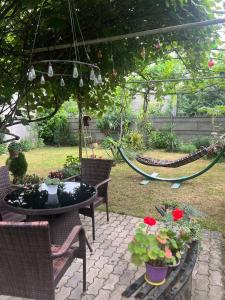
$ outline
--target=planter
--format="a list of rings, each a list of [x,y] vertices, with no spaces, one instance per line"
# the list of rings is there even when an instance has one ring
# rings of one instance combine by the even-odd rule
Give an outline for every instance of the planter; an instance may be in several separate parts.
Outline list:
[[[47,185],[47,188],[48,194],[52,195],[57,194],[58,185]]]
[[[146,263],[146,271],[145,278],[146,282],[152,285],[161,285],[165,283],[166,275],[167,277],[168,266],[163,267],[159,267],[151,266],[150,264]]]
[[[175,268],[179,266],[180,264],[180,260],[179,260],[175,263],[177,264],[171,265],[168,266],[171,268]]]

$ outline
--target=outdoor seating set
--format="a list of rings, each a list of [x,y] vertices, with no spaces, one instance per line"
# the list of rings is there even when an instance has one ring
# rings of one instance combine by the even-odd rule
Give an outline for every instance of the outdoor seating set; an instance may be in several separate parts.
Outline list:
[[[0,215],[1,219],[0,226],[0,254],[1,264],[0,287],[0,294],[21,297],[50,300],[55,298],[55,288],[59,281],[75,258],[81,258],[83,261],[83,290],[86,291],[86,242],[91,252],[92,249],[85,235],[85,231],[81,223],[79,213],[92,218],[92,231],[93,239],[95,239],[95,208],[102,204],[106,205],[107,222],[109,221],[108,202],[108,187],[109,177],[112,165],[112,160],[96,159],[82,159],[80,176],[75,176],[64,180],[64,185],[73,190],[66,191],[63,186],[59,187],[56,195],[48,195],[47,191],[42,190],[36,187],[17,187],[11,184],[7,167],[0,167],[0,202],[1,208]],[[48,199],[57,201],[57,205],[53,206],[48,205]],[[78,177],[81,183],[75,182]]]

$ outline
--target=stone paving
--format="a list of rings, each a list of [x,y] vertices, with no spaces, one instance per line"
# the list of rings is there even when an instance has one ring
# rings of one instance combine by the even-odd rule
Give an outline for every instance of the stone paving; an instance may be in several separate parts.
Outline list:
[[[110,213],[110,221],[107,225],[105,213],[96,212],[96,241],[92,243],[91,234],[91,220],[88,218],[81,220],[84,226],[89,240],[91,243],[94,251],[92,255],[87,248],[87,292],[82,295],[82,261],[75,260],[59,284],[56,290],[56,300],[118,300],[122,299],[121,294],[129,284],[144,273],[144,268],[138,268],[129,262],[130,255],[127,250],[127,246],[133,235],[136,224],[140,222],[138,218]],[[216,232],[212,232],[204,231],[203,235],[202,246],[193,274],[192,300],[225,300],[224,283],[224,266],[222,260],[222,252],[223,242],[222,235]],[[17,300],[22,298],[0,296],[0,300]]]

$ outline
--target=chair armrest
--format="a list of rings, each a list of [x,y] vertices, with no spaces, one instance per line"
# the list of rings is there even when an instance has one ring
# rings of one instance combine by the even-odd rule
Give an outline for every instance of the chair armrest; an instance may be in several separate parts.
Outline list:
[[[67,181],[71,181],[81,176],[81,174],[78,174],[64,179],[61,181],[66,182]]]
[[[82,226],[78,225],[72,229],[72,230],[66,240],[60,248],[56,251],[52,251],[51,258],[57,258],[63,256],[70,248],[74,242],[75,238],[77,237],[79,233],[83,231],[84,234],[84,230]]]
[[[96,185],[95,186],[96,190],[97,189],[101,186],[109,182],[110,180],[111,182],[111,178],[109,178],[101,182]]]

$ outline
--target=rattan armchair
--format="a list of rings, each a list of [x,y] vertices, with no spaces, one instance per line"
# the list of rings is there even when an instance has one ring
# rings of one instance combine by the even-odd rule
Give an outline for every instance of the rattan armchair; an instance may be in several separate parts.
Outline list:
[[[92,232],[93,240],[95,240],[95,208],[105,203],[106,207],[107,223],[109,220],[109,210],[108,205],[109,201],[108,196],[108,184],[111,179],[109,177],[111,170],[113,162],[112,160],[105,159],[101,159],[83,158],[81,162],[81,173],[82,174],[65,179],[65,181],[70,181],[79,180],[84,183],[89,184],[96,187],[97,192],[97,196],[94,202],[90,206],[79,209],[79,213],[92,218]]]
[[[12,184],[11,185],[8,168],[5,166],[1,166],[0,169],[0,221],[4,220],[5,221],[22,221],[24,220],[24,216],[8,211],[4,206],[4,199],[7,193],[14,190],[18,188],[19,187]]]
[[[26,298],[45,300],[55,300],[55,288],[58,283],[75,258],[76,257],[83,259],[83,291],[86,291],[86,249],[85,232],[82,226],[75,226],[66,240],[63,245],[59,247],[51,245],[50,241],[49,226],[47,221],[42,222],[32,222],[22,223],[0,222],[0,258],[1,262],[0,283],[0,294]],[[79,247],[71,246],[79,239]]]

